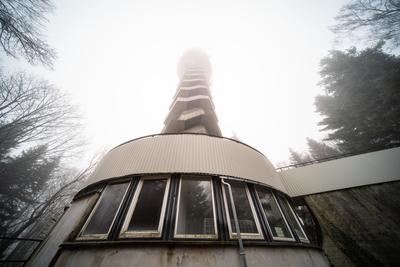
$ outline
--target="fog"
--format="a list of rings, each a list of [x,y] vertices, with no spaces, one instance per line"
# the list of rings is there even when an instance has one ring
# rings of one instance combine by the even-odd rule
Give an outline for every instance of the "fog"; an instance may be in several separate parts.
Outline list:
[[[315,95],[323,91],[317,84],[319,80],[319,62],[330,50],[337,47],[334,41],[334,35],[328,28],[334,24],[334,18],[344,1],[118,1],[84,1],[71,0],[57,2],[55,11],[49,18],[46,32],[49,43],[59,54],[53,71],[38,66],[34,67],[20,61],[12,63],[15,69],[24,68],[39,74],[69,93],[85,118],[86,130],[84,134],[90,143],[87,156],[99,150],[107,149],[133,138],[160,132],[178,83],[176,69],[179,58],[188,48],[199,47],[209,55],[213,68],[211,89],[221,130],[224,136],[230,137],[235,133],[240,140],[260,150],[274,163],[288,160],[290,147],[300,151],[306,149],[305,137],[310,137],[319,140],[325,135],[319,132],[317,124],[320,119],[313,104]]]

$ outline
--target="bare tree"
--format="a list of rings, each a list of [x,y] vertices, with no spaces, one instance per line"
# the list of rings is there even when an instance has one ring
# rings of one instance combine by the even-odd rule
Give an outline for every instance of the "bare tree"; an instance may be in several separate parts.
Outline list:
[[[50,153],[59,155],[60,152],[66,152],[72,147],[76,147],[76,138],[80,133],[80,117],[76,111],[76,108],[70,104],[69,97],[45,80],[38,79],[31,75],[21,72],[11,75],[5,75],[0,69],[0,155],[11,149],[27,143],[40,143],[45,141],[48,155]]]
[[[57,185],[64,185],[62,177],[66,174],[64,165],[59,163],[65,162],[69,157],[77,154],[83,143],[80,137],[81,131],[80,118],[66,95],[47,82],[33,77],[22,72],[8,76],[0,71],[0,235],[15,235],[21,232],[20,227],[16,228],[15,222],[21,225],[21,218],[27,218],[26,214],[31,212],[30,216],[34,219],[41,214],[44,196],[50,197],[49,181],[56,181]]]
[[[69,204],[75,194],[92,172],[97,163],[97,157],[89,163],[87,167],[77,172],[71,169],[63,169],[58,171],[54,174],[53,178],[48,181],[46,187],[36,198],[34,202],[28,203],[16,220],[10,220],[3,222],[3,226],[7,228],[8,233],[4,233],[9,237],[18,237],[22,235],[30,237],[43,238],[47,235],[52,226],[62,214],[62,210]],[[18,253],[19,250],[25,251],[24,244],[11,250],[7,248],[14,242],[11,240],[3,240],[0,243],[0,258],[6,258],[8,255]]]
[[[47,21],[46,14],[50,12],[53,8],[53,6],[49,0],[0,0],[0,45],[6,54],[13,57],[17,57],[20,53],[32,64],[40,63],[51,68],[56,55],[54,50],[50,48],[44,39],[42,32]]]
[[[82,184],[92,172],[96,165],[96,161],[91,161],[87,167],[79,171],[75,175],[71,175],[74,171],[70,169],[57,172],[51,180],[46,184],[48,185],[41,195],[37,197],[36,201],[30,206],[18,220],[8,225],[8,226],[14,237],[19,235],[31,226],[36,223],[38,219],[46,213],[49,214],[55,213],[55,210],[61,209],[69,203]]]
[[[336,19],[338,23],[331,29],[336,33],[343,35],[353,35],[357,32],[359,33],[363,31],[367,34],[367,38],[375,43],[378,41],[387,41],[394,49],[400,45],[400,0],[353,0],[342,7]]]

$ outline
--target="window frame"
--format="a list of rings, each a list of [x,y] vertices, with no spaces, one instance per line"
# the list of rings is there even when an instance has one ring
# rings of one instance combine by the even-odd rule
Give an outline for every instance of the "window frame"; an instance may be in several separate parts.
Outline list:
[[[237,239],[237,233],[233,233],[234,226],[229,209],[230,198],[226,186],[221,183],[220,179],[224,179],[232,185],[236,183],[244,187],[254,221],[257,229],[255,233],[245,233],[241,232],[242,238],[251,243],[273,243],[284,242],[302,244],[306,246],[313,245],[321,247],[319,232],[316,237],[318,244],[314,243],[314,235],[311,234],[312,240],[308,236],[300,217],[296,211],[289,196],[273,188],[260,184],[254,183],[238,178],[222,176],[213,176],[209,174],[190,173],[168,174],[157,173],[153,174],[118,177],[97,185],[98,189],[90,191],[90,195],[81,196],[93,198],[93,202],[86,211],[86,218],[84,223],[79,223],[80,230],[72,238],[78,243],[88,241],[98,242],[123,240],[133,242],[183,242],[204,242],[212,244],[216,242],[232,242]],[[178,234],[178,223],[180,216],[179,212],[183,179],[199,180],[210,182],[214,229],[213,234]],[[145,180],[166,180],[164,195],[162,199],[161,209],[157,228],[145,231],[127,231],[131,219],[134,214]],[[86,230],[105,197],[105,193],[111,185],[125,184],[124,191],[120,193],[121,200],[119,204],[115,203],[115,214],[106,233],[98,234],[83,234]],[[272,200],[278,206],[277,210],[283,218],[284,223],[288,229],[291,237],[274,237],[271,226],[262,206],[260,197],[264,191],[272,195]],[[313,217],[316,228],[320,230],[319,222]],[[252,225],[245,223],[244,228]],[[250,227],[250,231],[255,230]],[[300,233],[296,227],[300,228]]]
[[[133,197],[129,204],[129,208],[124,217],[123,223],[118,235],[118,239],[139,238],[159,238],[162,236],[162,232],[164,224],[168,199],[171,178],[170,175],[162,175],[158,176],[144,176],[140,177],[136,187],[133,193]],[[157,231],[128,231],[129,224],[131,219],[132,219],[133,213],[137,205],[138,200],[144,184],[144,180],[162,180],[166,180],[166,183],[161,210]]]
[[[213,184],[213,180],[211,176],[193,175],[181,175],[180,180],[179,178],[178,195],[176,209],[175,222],[173,236],[173,238],[180,239],[218,239],[218,229],[216,209],[215,200],[214,188]],[[211,234],[177,234],[178,223],[181,192],[182,180],[186,178],[184,177],[188,177],[192,178],[193,177],[199,180],[209,180],[210,184],[212,200],[213,216],[215,218],[213,218],[215,234],[209,235]],[[204,178],[208,178],[209,179],[204,179]]]
[[[271,189],[266,187],[261,189],[265,190],[269,190],[277,206],[280,213],[289,232],[292,238],[288,237],[275,237],[272,232],[272,230],[267,217],[265,214],[264,208],[263,207],[257,190],[257,186],[254,187],[257,198],[258,204],[260,205],[261,209],[262,216],[264,219],[266,223],[269,232],[274,242],[275,241],[285,241],[296,242],[296,240],[289,224],[284,213],[283,212],[276,198],[275,193]]]
[[[298,237],[300,241],[306,243],[310,243],[310,241],[307,235],[304,230],[302,225],[297,215],[293,209],[293,208],[290,202],[285,198],[285,202],[286,201],[288,205],[290,210],[299,226],[302,232],[305,237],[305,238]]]
[[[296,213],[294,211],[291,204],[285,196],[281,195],[279,195],[286,203],[289,208],[290,211],[287,212],[291,212],[299,227],[301,231],[305,237],[305,238],[300,237],[297,233],[295,233],[299,240],[304,243],[310,243],[310,240],[309,240],[307,235],[304,230],[303,227],[300,222],[298,218]],[[293,226],[290,226],[293,228],[293,232],[296,232]],[[279,202],[278,200],[278,204],[281,205]]]
[[[120,212],[124,201],[132,184],[132,180],[130,179],[125,179],[120,181],[110,182],[106,184],[106,185],[101,192],[101,194],[85,222],[78,235],[75,240],[105,240],[107,239]],[[127,183],[127,185],[125,191],[123,195],[120,203],[108,230],[107,233],[103,234],[93,234],[83,235],[83,234],[96,211],[101,202],[104,197],[104,192],[107,190],[108,186],[116,184],[124,184],[122,183]]]
[[[222,179],[226,179],[228,183],[231,181],[238,182],[239,182],[245,185],[245,189],[246,195],[250,205],[251,210],[258,233],[245,233],[241,231],[240,230],[241,238],[244,239],[250,239],[265,240],[257,214],[248,186],[247,182],[229,179],[224,178],[226,177],[221,177]],[[221,184],[224,202],[224,209],[226,214],[227,226],[228,224],[229,239],[233,240],[238,238],[237,237],[237,232],[233,234],[232,228],[227,199],[227,195],[225,187],[226,185]]]

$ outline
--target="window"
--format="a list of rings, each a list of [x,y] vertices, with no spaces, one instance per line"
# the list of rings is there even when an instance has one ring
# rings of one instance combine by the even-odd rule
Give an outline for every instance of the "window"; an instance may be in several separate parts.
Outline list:
[[[246,184],[241,182],[233,181],[227,182],[231,185],[234,202],[238,219],[238,221],[242,238],[247,239],[263,239],[261,232],[260,227],[255,214],[254,206],[252,202],[251,197]],[[229,227],[230,238],[236,238],[237,234],[236,231],[235,224],[232,213],[232,210],[228,188],[226,185],[223,185],[223,192],[225,203],[225,208],[228,219],[228,229]]]
[[[277,195],[277,198],[280,205],[285,215],[293,229],[296,233],[300,240],[308,243],[309,241],[306,235],[301,226],[297,217],[291,207],[289,203],[286,199],[279,195]]]
[[[263,210],[263,214],[265,217],[270,232],[274,240],[286,240],[295,241],[295,240],[285,219],[272,191],[268,189],[263,187],[257,186],[256,191],[257,195]]]
[[[217,230],[216,217],[214,205],[214,199],[212,182],[211,177],[191,176],[184,176],[180,179],[176,219],[174,236],[178,238],[217,238]]]
[[[106,239],[117,214],[121,206],[122,201],[127,191],[130,182],[126,182],[122,183],[118,183],[110,184],[106,187],[96,205],[85,224],[78,238],[76,239]]]
[[[165,210],[169,186],[169,179],[160,177],[147,177],[145,178],[141,178],[139,182],[124,223],[119,237],[125,238],[134,237],[161,237]]]
[[[309,209],[306,205],[297,205],[299,206],[294,206],[293,210],[294,210],[300,221],[301,225],[309,240],[309,241],[315,245],[319,245],[318,240],[319,242],[318,231],[318,227]]]
[[[233,217],[231,201],[228,186],[215,182],[210,175],[188,174],[181,175],[179,180],[171,180],[170,175],[145,176],[138,178],[123,178],[119,180],[90,187],[80,197],[102,191],[98,199],[78,235],[76,240],[113,240],[134,238],[154,242],[190,241],[209,242],[233,240],[237,238],[237,231]],[[320,245],[320,234],[317,222],[306,206],[293,207],[285,194],[261,185],[251,185],[238,179],[226,178],[231,187],[242,238],[250,240],[264,240],[261,222],[265,222],[265,226],[274,241],[289,241]],[[226,222],[230,237],[219,233]],[[305,204],[300,200],[296,199],[298,205]],[[226,219],[222,218],[217,217],[225,215]],[[170,196],[170,191],[175,193]],[[218,194],[222,190],[222,196]],[[222,198],[220,203],[218,196]]]

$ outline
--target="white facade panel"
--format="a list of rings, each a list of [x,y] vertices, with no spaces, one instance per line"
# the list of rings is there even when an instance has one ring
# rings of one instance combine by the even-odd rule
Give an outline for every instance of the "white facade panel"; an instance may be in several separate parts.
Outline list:
[[[127,143],[117,147],[110,151],[101,161],[94,172],[88,180],[88,185],[106,179],[134,174],[163,173],[200,173],[214,175],[221,175],[252,180],[264,184],[268,185],[281,191],[286,192],[279,176],[274,167],[264,155],[252,148],[243,144],[229,139],[197,134],[176,134],[172,135],[159,135],[141,138]]]
[[[292,197],[342,189],[366,185],[393,181],[400,180],[400,148],[393,148],[391,149],[383,150],[329,161],[283,171],[279,173],[286,188],[288,193]]]

